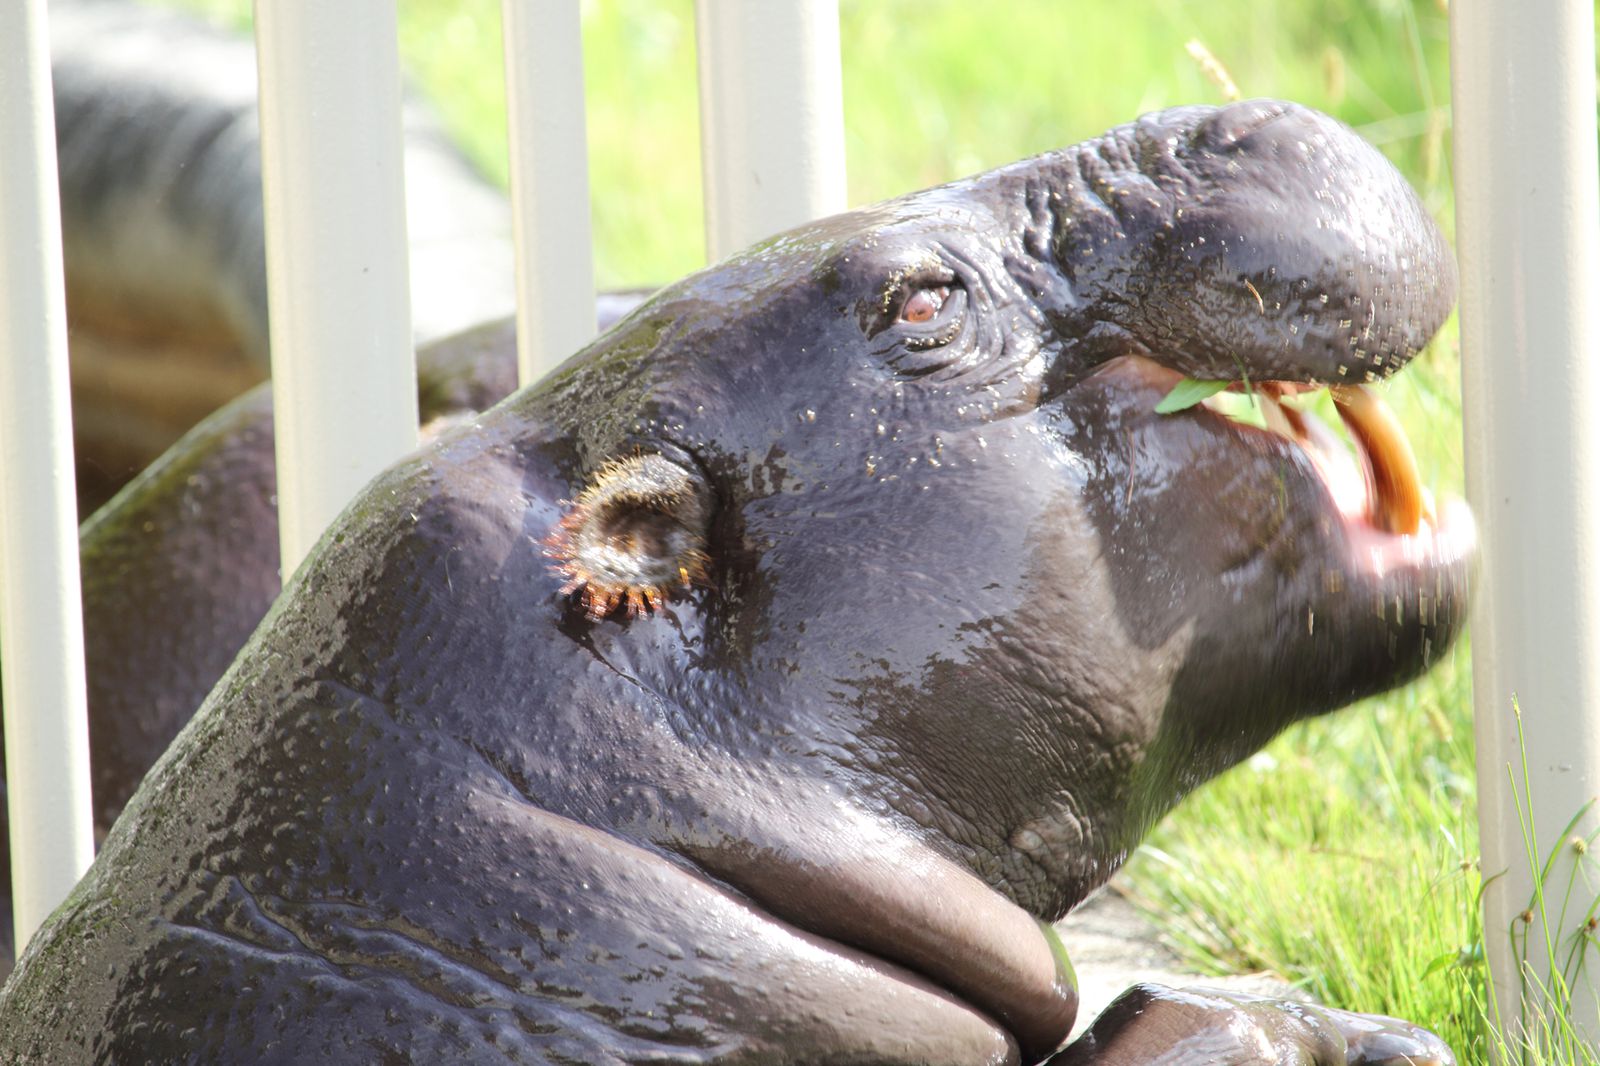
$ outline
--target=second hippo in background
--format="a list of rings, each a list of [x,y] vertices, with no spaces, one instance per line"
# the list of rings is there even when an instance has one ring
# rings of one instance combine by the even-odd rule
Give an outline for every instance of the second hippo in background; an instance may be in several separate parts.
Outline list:
[[[1460,632],[1473,547],[1471,516],[1455,503],[1431,511],[1380,402],[1359,388],[1345,396],[1367,483],[1307,415],[1275,408],[1277,430],[1240,425],[1202,406],[1164,416],[1155,407],[1180,378],[1249,379],[1271,393],[1394,374],[1427,342],[1454,302],[1450,251],[1399,174],[1347,128],[1295,105],[1258,101],[1157,113],[1073,148],[799,228],[666,288],[542,382],[457,426],[374,482],[332,528],[114,825],[91,872],[33,942],[0,997],[0,1058],[252,1061],[1036,1064],[1056,1056],[1078,1008],[1074,977],[1050,925],[1109,877],[1152,823],[1185,793],[1294,722],[1415,677]],[[1109,1010],[1059,1062],[1444,1062],[1450,1053],[1414,1025],[1339,1012],[1143,988]]]
[[[52,68],[72,352],[72,380],[81,513],[86,516],[200,419],[266,377],[269,351],[255,48],[250,39],[186,14],[134,3],[93,0],[54,0],[50,8]],[[413,327],[419,343],[429,342],[510,314],[514,304],[510,210],[504,194],[467,162],[426,106],[409,99],[405,114],[405,168]]]
[[[95,838],[102,839],[147,771],[191,717],[280,592],[272,387],[262,382],[197,425],[84,522],[79,535]],[[424,439],[495,404],[515,390],[517,376],[514,321],[506,318],[421,347],[417,353],[420,414]],[[0,805],[0,979],[11,969],[10,858],[5,810]],[[608,329],[649,294],[641,291],[601,294],[596,309],[600,329]]]

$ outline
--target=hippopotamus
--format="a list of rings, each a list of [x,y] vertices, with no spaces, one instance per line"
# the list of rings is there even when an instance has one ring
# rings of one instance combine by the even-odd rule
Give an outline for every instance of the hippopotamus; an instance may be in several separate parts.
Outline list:
[[[373,482],[331,528],[114,824],[89,874],[30,944],[0,996],[0,1057],[17,1061],[954,1063],[1448,1060],[1436,1037],[1400,1021],[1189,991],[1137,988],[1061,1052],[1076,1012],[1075,978],[1050,924],[1096,890],[1175,800],[1293,723],[1417,676],[1462,627],[1474,537],[1463,507],[1429,502],[1370,382],[1399,370],[1433,334],[1454,300],[1451,255],[1426,213],[1390,164],[1343,125],[1293,104],[1254,101],[1157,112],[1081,145],[795,229],[664,289],[540,383],[453,427]],[[1250,382],[1269,426],[1241,425],[1204,406],[1156,410],[1183,378]],[[1329,383],[1336,387],[1357,453],[1341,456],[1323,426],[1279,397]]]
[[[103,836],[140,780],[211,689],[280,590],[271,393],[264,385],[269,342],[254,47],[249,39],[183,13],[103,0],[52,0],[50,11],[54,97],[71,339],[74,429],[80,509],[88,516],[80,535],[96,835]],[[418,399],[425,432],[494,404],[516,383],[509,205],[453,145],[424,101],[408,98],[404,115],[413,323],[418,342]],[[0,979],[11,969],[10,862],[5,812],[0,808]],[[601,294],[596,319],[604,329],[644,298],[644,289]],[[101,508],[137,472],[138,483]],[[167,447],[207,413],[183,442]]]
[[[255,50],[250,39],[180,12],[105,0],[52,0],[49,15],[68,305],[71,323],[74,426],[81,514],[88,515],[199,420],[267,376],[269,345]],[[514,306],[510,209],[505,197],[463,157],[425,102],[408,97],[404,113],[406,195],[414,335],[423,344],[511,314]]]

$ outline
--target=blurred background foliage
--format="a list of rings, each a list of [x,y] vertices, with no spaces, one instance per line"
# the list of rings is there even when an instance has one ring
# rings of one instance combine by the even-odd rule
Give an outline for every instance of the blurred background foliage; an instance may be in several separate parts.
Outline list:
[[[1316,106],[1349,122],[1391,154],[1426,192],[1436,211],[1447,208],[1448,69],[1445,10],[1430,0],[1328,0],[1319,3],[1223,4],[1193,0],[1005,0],[977,5],[966,0],[841,0],[840,16],[851,206],[882,199],[1078,141],[1156,107],[1221,100],[1218,89],[1185,50],[1192,39],[1209,48],[1247,96],[1283,96]],[[587,0],[583,4],[585,67],[599,280],[606,287],[667,281],[704,264],[693,0]],[[498,0],[399,0],[403,51],[410,70],[474,159],[502,183],[507,169]],[[249,17],[246,0],[190,0],[189,4],[241,23]]]

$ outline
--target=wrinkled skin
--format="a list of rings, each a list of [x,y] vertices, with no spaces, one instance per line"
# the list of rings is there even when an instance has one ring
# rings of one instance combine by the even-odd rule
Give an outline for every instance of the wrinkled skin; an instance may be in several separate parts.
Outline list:
[[[6,1058],[213,1061],[1020,1063],[1046,1060],[1070,1029],[1077,997],[1046,927],[1108,877],[1147,827],[1189,789],[1257,748],[1284,725],[1414,677],[1462,623],[1469,546],[1371,567],[1302,451],[1199,409],[1167,417],[1152,409],[1177,375],[1307,381],[1392,372],[1437,329],[1454,296],[1447,249],[1393,169],[1342,126],[1283,104],[1163,112],[1080,147],[805,227],[668,288],[542,383],[453,431],[374,482],[309,559],[194,720],[142,784],[79,889],[34,940],[0,997],[0,1049]],[[549,536],[609,461],[662,456],[710,494],[703,576],[655,610],[593,616],[550,560]],[[1448,1055],[1420,1030],[1346,1015],[1310,1022],[1293,1010],[1188,993],[1150,1010],[1117,1008],[1061,1061],[1199,1061],[1246,1020],[1271,1017],[1240,1060],[1345,1062]],[[896,321],[905,293],[933,284],[951,291],[932,323]]]
[[[268,344],[254,43],[176,11],[104,0],[52,0],[52,68],[70,321],[74,439],[82,530],[80,539],[95,830],[101,839],[145,773],[192,715],[280,592],[270,388],[263,386],[215,411],[265,376]],[[423,105],[408,100],[405,115],[408,227],[417,353],[418,399],[425,432],[491,406],[515,387],[514,322],[499,319],[512,309],[509,210],[503,196],[464,160]],[[5,812],[0,804],[0,978],[11,970],[10,857]],[[645,292],[602,293],[595,308],[598,326],[609,329]],[[136,473],[139,482],[110,507],[101,506]],[[209,414],[179,445],[167,446]]]
[[[1450,1053],[1434,1035],[1399,1020],[1204,988],[1176,990],[1143,983],[1132,987],[1102,1013],[1088,1031],[1051,1062],[1051,1066],[1151,1066],[1168,1063],[1378,1063],[1405,1066],[1440,1061]],[[1230,1025],[1217,1025],[1218,1018],[1228,1018]]]
[[[140,475],[112,504],[96,512],[82,526],[80,541],[94,828],[102,840],[143,777],[198,708],[280,592],[272,390],[264,383],[212,415]],[[424,436],[488,408],[514,390],[517,375],[514,320],[486,324],[418,350],[419,407]],[[10,972],[12,949],[8,815],[0,803],[0,977]],[[643,292],[602,293],[597,302],[597,322],[605,330],[644,298]],[[0,764],[6,747],[0,735]]]

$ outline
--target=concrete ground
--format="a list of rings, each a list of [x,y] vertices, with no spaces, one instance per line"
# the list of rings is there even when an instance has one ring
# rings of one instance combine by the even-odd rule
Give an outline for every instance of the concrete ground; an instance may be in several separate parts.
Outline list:
[[[1175,987],[1196,985],[1284,998],[1307,998],[1273,972],[1227,977],[1199,976],[1185,972],[1176,954],[1161,942],[1155,924],[1117,891],[1115,884],[1079,908],[1057,926],[1079,978],[1081,1003],[1075,1032],[1083,1030],[1120,993],[1134,983],[1149,982]]]

